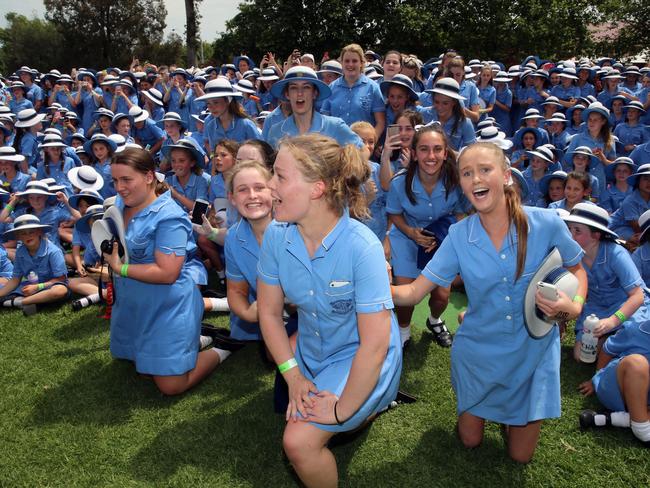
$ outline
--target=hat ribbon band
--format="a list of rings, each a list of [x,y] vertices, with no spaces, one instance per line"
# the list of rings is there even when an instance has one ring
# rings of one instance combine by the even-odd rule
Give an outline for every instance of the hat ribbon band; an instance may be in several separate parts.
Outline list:
[[[605,227],[608,227],[609,221],[608,219],[598,216],[588,211],[577,209],[571,211],[572,216],[582,217],[593,221]]]

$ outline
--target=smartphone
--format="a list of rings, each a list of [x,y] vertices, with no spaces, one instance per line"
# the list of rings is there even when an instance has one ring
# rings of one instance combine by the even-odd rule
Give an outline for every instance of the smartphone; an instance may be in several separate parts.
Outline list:
[[[537,287],[543,297],[549,300],[553,301],[557,301],[559,297],[556,285],[554,285],[542,282],[538,282]]]
[[[192,223],[200,225],[203,224],[202,217],[206,212],[210,203],[204,200],[196,199],[192,211],[192,215],[191,219]]]
[[[431,237],[435,238],[435,234],[432,232],[426,229],[423,229],[420,231],[424,236]]]
[[[392,124],[388,126],[386,135],[386,139],[387,141],[391,138],[396,135],[399,135],[399,125],[395,124]],[[398,159],[400,155],[401,151],[401,149],[397,149],[392,151],[391,158],[393,161]]]

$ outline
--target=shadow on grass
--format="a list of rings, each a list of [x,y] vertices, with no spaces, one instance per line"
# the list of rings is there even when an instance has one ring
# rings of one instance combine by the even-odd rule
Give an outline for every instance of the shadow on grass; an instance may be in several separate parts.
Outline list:
[[[92,306],[78,313],[71,312],[65,316],[66,322],[57,328],[53,333],[53,337],[59,341],[68,342],[72,342],[90,337],[94,337],[107,332],[110,330],[110,321],[98,316],[103,313],[103,307]]]
[[[419,480],[418,484],[422,486],[448,487],[453,486],[493,486],[519,488],[525,485],[525,466],[510,460],[507,454],[507,450],[496,425],[488,425],[483,443],[475,449],[465,449],[453,431],[439,428],[428,429],[421,437],[419,442],[404,460],[383,463],[379,469],[356,473],[348,481],[348,486],[391,486],[399,480]]]

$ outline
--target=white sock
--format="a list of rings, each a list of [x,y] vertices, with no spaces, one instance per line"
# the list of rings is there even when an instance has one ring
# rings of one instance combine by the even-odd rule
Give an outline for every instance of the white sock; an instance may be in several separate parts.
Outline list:
[[[231,355],[231,351],[220,349],[214,346],[211,350],[215,351],[219,357],[220,359],[220,363],[222,363]]]
[[[99,303],[100,299],[99,293],[95,293],[79,299],[79,303],[81,303],[82,307],[86,307],[92,304]]]
[[[24,299],[23,297],[17,297],[13,299],[13,306],[16,307],[21,307]]]
[[[611,422],[612,426],[619,427],[630,427],[630,417],[629,413],[624,411],[614,412],[610,413]]]
[[[219,270],[221,271],[217,271],[217,274],[220,279],[225,278],[225,271],[223,270]]]
[[[208,298],[209,303],[210,301],[211,306],[210,310],[218,312],[225,312],[230,311],[229,304],[228,306],[227,298]]]
[[[400,336],[401,342],[402,347],[406,341],[410,339],[410,332],[411,328],[409,324],[407,327],[399,327]]]
[[[431,315],[429,317],[429,321],[432,325],[436,325],[441,323],[442,322],[439,317],[435,318]]]
[[[212,338],[213,337],[201,335],[200,338],[200,346],[199,350],[202,350],[206,348],[211,345],[213,341]]]
[[[650,441],[650,421],[640,422],[631,421],[630,424],[632,431],[637,438],[643,442],[647,442]]]
[[[13,304],[12,299],[6,299],[2,302],[2,306],[5,307],[9,307],[7,308],[13,307]]]

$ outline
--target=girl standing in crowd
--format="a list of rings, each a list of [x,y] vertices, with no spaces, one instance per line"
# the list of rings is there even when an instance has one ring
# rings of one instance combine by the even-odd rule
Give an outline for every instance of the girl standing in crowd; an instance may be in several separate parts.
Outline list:
[[[264,340],[288,385],[289,397],[283,441],[284,450],[302,482],[307,486],[336,486],[338,481],[336,461],[327,444],[335,433],[356,429],[387,407],[396,397],[401,369],[401,351],[397,324],[391,312],[392,305],[382,246],[369,229],[361,223],[350,218],[349,212],[361,216],[365,214],[365,200],[359,185],[368,179],[370,170],[357,148],[351,145],[341,148],[333,139],[311,133],[282,142],[275,163],[271,187],[277,223],[266,228],[258,268],[258,311]],[[285,297],[298,307],[299,331],[295,353],[292,348],[282,319]]]
[[[38,146],[37,134],[42,128],[42,121],[46,114],[37,114],[34,109],[27,109],[17,113],[17,119],[15,126],[18,130],[13,145],[17,152],[26,158],[27,167],[20,168],[23,172],[30,172],[35,171],[37,164],[42,160]],[[28,171],[28,167],[33,168]]]
[[[511,114],[513,103],[513,94],[509,87],[509,83],[511,80],[505,71],[499,71],[494,79],[494,86],[496,90],[495,106],[492,112],[492,115],[495,119],[501,130],[509,137],[512,135]]]
[[[630,158],[624,157],[619,157],[610,165],[606,167],[605,171],[607,178],[610,182],[599,200],[599,205],[605,209],[611,214],[615,212],[620,206],[624,199],[633,192],[632,186],[628,184],[627,179],[634,172],[635,164]]]
[[[460,184],[466,196],[477,212],[450,228],[449,234],[419,277],[412,284],[393,287],[393,297],[397,305],[416,305],[437,286],[448,287],[459,272],[465,285],[469,306],[452,346],[452,384],[456,393],[458,418],[457,431],[462,443],[470,449],[481,444],[486,420],[505,424],[508,453],[516,462],[527,463],[532,459],[538,442],[542,420],[560,416],[560,345],[558,328],[554,328],[542,339],[531,339],[523,323],[524,299],[531,277],[553,247],[557,247],[562,256],[564,266],[579,279],[577,296],[586,297],[587,284],[586,276],[580,262],[583,252],[555,213],[529,207],[522,207],[517,194],[509,184],[510,171],[503,151],[491,143],[478,143],[464,150],[459,159]],[[574,319],[582,310],[581,304],[560,292],[560,298],[554,303],[537,294],[537,304],[545,315],[552,317],[561,312]]]

